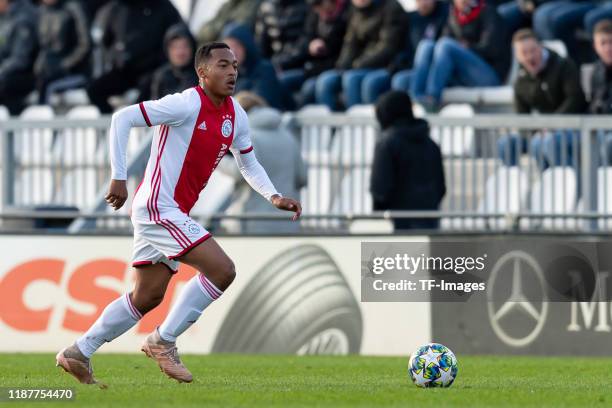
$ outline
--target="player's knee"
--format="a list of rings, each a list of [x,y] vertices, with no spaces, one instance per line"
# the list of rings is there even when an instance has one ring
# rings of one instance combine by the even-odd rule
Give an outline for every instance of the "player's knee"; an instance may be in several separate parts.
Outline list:
[[[234,262],[228,259],[224,263],[222,267],[221,274],[223,277],[224,282],[224,286],[227,288],[234,281],[236,274]]]
[[[157,307],[163,301],[164,297],[164,293],[157,291],[150,291],[146,293],[136,291],[133,294],[133,301],[134,305],[141,313],[143,315],[147,313]]]

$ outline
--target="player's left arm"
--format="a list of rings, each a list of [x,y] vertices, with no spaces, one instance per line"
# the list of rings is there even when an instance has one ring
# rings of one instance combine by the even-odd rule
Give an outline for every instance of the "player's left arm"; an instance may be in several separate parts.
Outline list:
[[[292,220],[296,220],[300,217],[302,209],[300,202],[292,198],[284,197],[277,191],[263,167],[259,162],[253,150],[248,128],[248,120],[246,114],[239,105],[235,102],[235,110],[236,112],[234,140],[230,149],[236,161],[238,167],[243,177],[252,188],[269,201],[278,209],[295,212]]]

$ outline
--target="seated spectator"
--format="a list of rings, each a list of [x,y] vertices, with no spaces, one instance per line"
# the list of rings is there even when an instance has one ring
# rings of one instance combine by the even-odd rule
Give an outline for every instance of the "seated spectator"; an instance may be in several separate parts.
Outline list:
[[[429,125],[425,120],[413,118],[412,102],[407,93],[400,91],[391,91],[380,97],[376,105],[376,114],[382,133],[376,145],[371,177],[370,188],[373,199],[373,207],[374,211],[391,210],[438,210],[446,191],[444,173],[440,147],[429,137]],[[395,230],[437,228],[440,223],[437,219],[413,218],[394,220]]]
[[[259,8],[256,19],[255,32],[255,40],[263,57],[270,60],[278,71],[299,67],[299,63],[292,60],[291,56],[299,39],[303,32],[304,25],[308,12],[308,7],[305,0],[263,0]]]
[[[216,41],[220,38],[223,28],[230,23],[238,23],[244,25],[252,32],[254,32],[257,13],[261,4],[261,0],[227,0],[220,8],[215,16],[203,24],[197,34],[197,39],[200,44]]]
[[[183,24],[178,24],[171,27],[167,32],[164,41],[164,47],[166,51],[169,62],[154,72],[151,88],[151,99],[158,99],[169,94],[180,92],[188,88],[198,84],[198,78],[194,68],[195,41],[188,28]]]
[[[408,43],[405,45],[406,51],[397,68],[399,71],[394,74],[391,83],[391,88],[395,90],[402,90],[406,92],[410,91],[413,75],[413,61],[416,59],[430,61],[433,50],[433,45],[439,38],[447,22],[449,9],[449,5],[445,2],[437,0],[416,0],[416,10],[408,13]],[[425,44],[419,48],[421,52],[415,55],[416,50],[418,49],[421,42]],[[427,55],[422,55],[424,51]]]
[[[575,57],[580,52],[576,37],[576,29],[583,26],[585,15],[596,7],[595,1],[569,0],[554,0],[542,5],[538,7],[533,16],[533,25],[536,35],[542,40],[560,40],[564,42],[570,56]]]
[[[445,36],[435,43],[425,42],[420,44],[416,54],[429,55],[430,59],[420,57],[414,68],[414,78],[411,95],[427,108],[435,109],[440,105],[443,89],[451,85],[458,85],[470,87],[497,86],[501,85],[505,79],[509,70],[511,59],[508,35],[503,21],[493,7],[487,5],[484,0],[453,0],[447,25],[444,32]]]
[[[533,14],[536,8],[551,0],[513,0],[499,5],[497,8],[498,13],[505,21],[508,31],[512,34],[519,29],[524,28],[531,27]]]
[[[289,53],[286,60],[287,66],[296,67],[279,73],[279,78],[284,87],[293,94],[301,89],[298,106],[314,103],[315,95],[316,76],[325,71],[333,68],[340,53],[346,29],[348,10],[348,0],[308,0],[310,8],[303,31],[296,45]]]
[[[541,46],[534,32],[529,29],[523,29],[516,32],[513,38],[515,55],[520,67],[514,87],[514,101],[516,113],[523,114],[538,112],[544,114],[575,114],[584,113],[586,106],[585,96],[581,88],[579,73],[572,60],[563,58],[552,51]],[[529,151],[542,171],[549,166],[573,166],[578,170],[578,136],[576,132],[559,130],[554,132],[539,132],[531,136],[530,143],[526,137],[510,136],[500,139],[498,143],[499,156],[506,165],[516,165],[518,160],[517,153]]]
[[[38,48],[36,28],[37,24],[37,12],[29,0],[0,0],[0,15],[7,17],[0,38],[0,105],[5,105],[13,116],[19,114],[25,105],[24,100],[34,87],[33,67]]]
[[[589,113],[594,114],[603,114],[608,115],[612,114],[612,20],[603,20],[595,25],[593,36],[594,48],[598,58],[591,79],[591,98],[589,106]],[[600,132],[598,137],[601,148],[601,158],[600,162],[604,165],[612,165],[612,133],[608,132]]]
[[[608,19],[608,20],[612,19],[612,2],[608,1],[601,1],[596,8],[591,10],[587,12],[584,18],[584,28],[589,34],[593,34],[596,24],[600,21]]]
[[[241,92],[236,95],[236,99],[248,114],[252,140],[255,154],[277,189],[285,195],[294,197],[299,195],[299,190],[307,184],[307,171],[300,152],[300,145],[293,135],[281,126],[281,113],[277,110],[266,106],[265,101],[257,95],[249,92]],[[246,213],[280,213],[245,183],[236,166],[234,161],[224,163],[218,168],[223,172],[233,177],[238,182],[237,193],[240,197],[235,206],[230,207],[229,212]],[[295,233],[299,231],[300,226],[299,222],[275,220],[251,220],[242,222],[241,233],[266,233],[270,234],[281,233]]]
[[[40,104],[48,104],[51,94],[83,86],[87,83],[89,75],[89,60],[91,48],[91,41],[89,33],[89,26],[86,15],[80,3],[76,1],[60,0],[43,0],[40,8],[39,23],[39,38],[40,50],[34,67]]]
[[[254,41],[253,36],[247,27],[239,24],[231,24],[223,30],[222,36],[223,40],[231,49],[234,53],[239,63],[238,72],[238,76],[235,88],[235,92],[246,91],[250,91],[262,97],[271,106],[277,109],[284,109],[282,97],[282,88],[277,78],[276,73],[270,61],[261,57],[259,50]]]
[[[316,103],[324,104],[334,110],[339,109],[338,96],[342,91],[344,104],[347,108],[356,104],[373,103],[379,94],[390,87],[388,75],[385,70],[393,61],[403,48],[407,24],[407,14],[397,0],[352,0],[353,7],[350,12],[347,30],[340,55],[336,64],[336,69],[324,72],[318,77],[316,85]]]
[[[172,25],[183,22],[176,9],[169,0],[133,0],[127,1],[113,0],[101,9],[97,15],[93,30],[97,33],[93,38],[99,40],[99,45],[104,51],[103,65],[106,70],[88,85],[87,90],[90,101],[98,107],[102,113],[111,113],[113,109],[108,100],[109,96],[119,95],[132,88],[138,88],[140,92],[139,100],[149,99],[152,75],[155,70],[166,62],[163,47],[164,34]]]

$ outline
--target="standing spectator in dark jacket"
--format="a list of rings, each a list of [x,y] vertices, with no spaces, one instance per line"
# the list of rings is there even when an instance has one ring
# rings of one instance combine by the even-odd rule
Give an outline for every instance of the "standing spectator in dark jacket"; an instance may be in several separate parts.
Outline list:
[[[234,52],[239,64],[237,82],[235,88],[235,93],[242,91],[250,91],[264,98],[269,105],[277,109],[283,109],[282,90],[274,69],[270,61],[261,57],[259,50],[254,41],[253,36],[247,27],[242,25],[233,23],[224,29],[222,35],[223,40],[230,48]]]
[[[338,95],[342,90],[345,107],[363,103],[372,103],[382,90],[390,88],[389,80],[380,80],[380,73],[392,63],[397,55],[403,49],[407,24],[407,16],[401,5],[395,0],[352,0],[353,7],[350,12],[347,30],[340,55],[336,64],[336,69],[325,72],[319,76],[316,86],[316,97],[317,103],[325,104],[334,110],[338,108]]]
[[[408,14],[408,41],[398,67],[399,71],[394,74],[391,83],[392,89],[409,92],[411,85],[414,72],[412,69],[414,59],[430,61],[435,43],[441,35],[443,30],[446,25],[448,17],[449,6],[446,1],[432,0],[416,0],[417,9]],[[415,56],[418,49],[420,51]]]
[[[305,0],[263,0],[258,11],[255,28],[255,38],[263,57],[269,59],[278,71],[294,68],[298,66],[291,58],[298,40],[302,34],[305,20],[308,12],[308,7]]]
[[[223,28],[230,23],[239,23],[247,27],[253,32],[255,28],[256,18],[262,0],[227,0],[221,7],[213,18],[203,24],[197,34],[197,40],[201,43],[206,43],[216,41],[220,38]]]
[[[36,30],[37,18],[36,11],[29,0],[0,0],[0,14],[7,17],[3,29],[3,34],[0,34],[0,105],[6,105],[12,115],[18,114],[23,109],[25,96],[34,89],[33,67],[38,47]]]
[[[523,114],[531,113],[556,114],[574,114],[585,113],[586,103],[580,83],[579,73],[574,63],[569,59],[564,59],[552,51],[542,47],[533,31],[529,29],[523,29],[516,32],[513,39],[516,58],[520,65],[517,79],[514,85],[514,101],[516,113]],[[560,131],[552,132],[539,132],[532,136],[528,147],[527,139],[512,136],[500,139],[498,146],[500,157],[507,165],[515,165],[517,161],[516,152],[529,150],[541,169],[559,165],[577,167],[578,156],[576,154],[578,147],[578,137],[573,131]]]
[[[282,72],[279,78],[284,87],[292,93],[296,92],[302,87],[299,105],[314,103],[316,76],[324,71],[333,68],[340,53],[343,38],[345,34],[348,14],[348,0],[308,0],[310,9],[303,32],[294,48],[288,55],[288,65],[299,67]]]
[[[171,27],[166,34],[164,41],[164,45],[168,58],[169,62],[157,70],[154,74],[151,89],[151,99],[158,99],[169,94],[180,92],[188,88],[198,84],[198,77],[193,67],[195,47],[196,47],[195,41],[188,28],[183,24],[178,24]]]
[[[89,61],[91,46],[89,27],[85,13],[80,3],[76,1],[60,0],[43,0],[40,10],[39,27],[39,37],[40,51],[34,67],[40,104],[48,104],[50,95],[54,93],[86,85],[89,72]]]
[[[589,113],[611,115],[612,113],[612,20],[603,20],[595,25],[593,36],[594,48],[599,59],[596,63],[591,80],[591,98],[589,106]],[[601,164],[608,166],[612,163],[612,133],[608,132],[600,132],[598,137],[601,148]]]
[[[87,90],[90,100],[104,113],[112,113],[112,108],[107,101],[108,97],[120,94],[131,88],[138,87],[140,91],[140,99],[148,99],[152,73],[166,61],[163,49],[164,35],[169,27],[182,21],[176,9],[169,0],[114,0],[105,6],[98,12],[93,30],[95,31],[94,40],[98,39],[105,55],[103,61],[105,72],[90,83]]]
[[[510,43],[504,23],[493,7],[487,5],[484,0],[453,0],[444,37],[436,43],[431,60],[424,59],[415,65],[415,77],[412,95],[426,106],[436,108],[440,103],[444,87],[454,84],[471,87],[488,86],[498,86],[504,81],[509,70],[511,58]]]
[[[446,191],[442,158],[439,146],[429,137],[429,125],[425,120],[413,118],[412,102],[407,93],[399,91],[392,91],[382,95],[376,105],[376,115],[382,130],[382,135],[376,145],[372,171],[370,189],[373,199],[373,209],[378,211],[383,210],[437,210]],[[438,228],[438,219],[394,219],[395,230],[409,229]]]

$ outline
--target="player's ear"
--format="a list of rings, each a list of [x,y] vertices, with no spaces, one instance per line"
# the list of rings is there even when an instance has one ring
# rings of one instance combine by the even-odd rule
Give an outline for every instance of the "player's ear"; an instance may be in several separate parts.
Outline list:
[[[204,80],[208,75],[209,67],[209,65],[205,63],[201,63],[196,70],[197,74],[200,79],[200,80]]]

